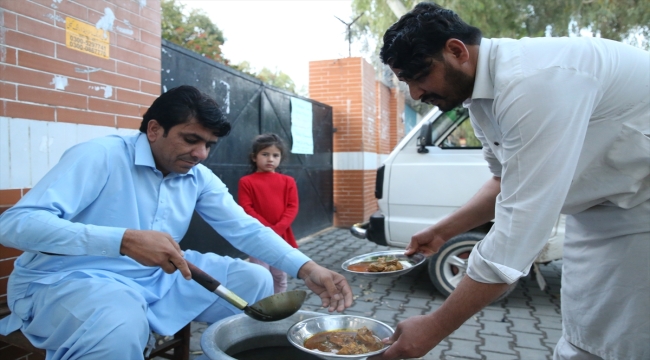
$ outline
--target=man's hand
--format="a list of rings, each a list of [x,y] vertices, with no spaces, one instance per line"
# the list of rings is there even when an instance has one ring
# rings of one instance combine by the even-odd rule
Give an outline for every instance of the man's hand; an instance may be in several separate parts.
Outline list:
[[[443,329],[443,326],[434,319],[435,313],[434,314],[414,316],[400,322],[397,326],[395,333],[389,338],[382,341],[387,344],[392,344],[384,353],[369,358],[369,360],[383,360],[420,358],[424,356],[450,333],[454,329]]]
[[[185,279],[191,279],[191,273],[184,259],[180,247],[169,234],[162,232],[150,230],[137,230],[127,229],[122,239],[120,253],[130,257],[139,263],[146,266],[159,266],[167,273],[172,273],[178,269]]]
[[[405,250],[405,255],[411,255],[417,253],[421,253],[428,257],[438,252],[440,248],[448,239],[443,237],[439,231],[438,232],[435,226],[431,226],[420,231],[413,235],[409,244]]]
[[[321,266],[312,261],[307,261],[300,269],[298,273],[298,277],[304,280],[307,287],[320,296],[323,307],[328,307],[330,312],[335,310],[340,312],[352,305],[352,291],[347,281],[343,275],[336,273]]]
[[[368,360],[390,360],[422,357],[440,342],[463,324],[466,320],[496,299],[507,290],[510,285],[506,284],[494,284],[480,283],[473,280],[466,275],[461,281],[457,287],[445,301],[436,311],[428,315],[411,317],[399,323],[395,332],[390,338],[382,340],[386,343],[392,344],[385,352],[380,355],[368,358]]]

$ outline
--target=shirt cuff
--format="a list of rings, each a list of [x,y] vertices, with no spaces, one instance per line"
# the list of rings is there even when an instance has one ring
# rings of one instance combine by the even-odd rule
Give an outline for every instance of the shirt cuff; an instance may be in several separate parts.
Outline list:
[[[311,259],[297,249],[293,249],[285,254],[280,262],[277,267],[281,269],[294,278],[298,278],[297,274],[300,268],[307,262],[311,260]]]
[[[93,256],[99,256],[116,257],[120,256],[121,241],[127,228],[119,228],[102,226],[86,225],[87,229],[88,237],[87,254]]]
[[[504,283],[511,284],[515,282],[520,278],[528,275],[531,266],[527,267],[525,273],[501,264],[495,263],[485,258],[481,253],[481,245],[483,241],[479,241],[476,245],[470,255],[468,263],[467,275],[472,279],[478,282],[485,283]]]

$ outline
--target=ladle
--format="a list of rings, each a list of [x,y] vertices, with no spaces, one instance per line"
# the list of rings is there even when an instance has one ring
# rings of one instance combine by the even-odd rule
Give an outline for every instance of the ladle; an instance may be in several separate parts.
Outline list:
[[[302,305],[306,296],[306,292],[302,290],[296,290],[280,293],[264,298],[249,306],[247,302],[225,287],[220,282],[191,263],[186,261],[188,265],[193,279],[209,291],[213,292],[236,307],[244,311],[244,313],[254,319],[267,322],[285,319],[298,311]]]

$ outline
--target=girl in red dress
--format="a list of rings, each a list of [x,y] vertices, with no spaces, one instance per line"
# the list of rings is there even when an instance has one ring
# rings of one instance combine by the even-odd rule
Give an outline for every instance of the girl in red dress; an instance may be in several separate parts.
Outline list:
[[[239,182],[238,200],[245,212],[259,220],[263,225],[268,226],[292,246],[298,248],[294,235],[290,226],[298,212],[298,195],[295,180],[291,177],[275,171],[285,157],[287,150],[281,138],[275,134],[263,134],[254,138],[250,161],[252,168],[251,174],[242,177]],[[287,291],[287,274],[254,257],[250,257],[249,261],[260,265],[268,269],[273,276],[275,293]]]

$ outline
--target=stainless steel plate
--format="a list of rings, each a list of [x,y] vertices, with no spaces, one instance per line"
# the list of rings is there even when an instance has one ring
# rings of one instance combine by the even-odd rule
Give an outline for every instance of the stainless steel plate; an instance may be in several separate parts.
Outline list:
[[[425,261],[426,257],[422,254],[418,253],[410,256],[406,256],[403,254],[404,250],[391,250],[387,251],[380,251],[357,256],[347,260],[342,265],[342,269],[350,273],[371,277],[387,277],[400,276],[406,274]],[[348,266],[361,262],[376,261],[381,257],[384,257],[389,260],[397,259],[402,264],[403,268],[402,270],[387,272],[361,272],[349,270]]]
[[[389,337],[395,332],[392,328],[386,324],[371,318],[351,315],[324,315],[307,319],[294,324],[287,332],[287,338],[292,345],[305,352],[319,357],[323,359],[333,360],[350,359],[366,359],[367,357],[382,353],[388,348],[388,344],[381,349],[376,351],[357,355],[339,355],[332,353],[315,350],[311,350],[304,347],[304,342],[311,337],[321,332],[346,329],[355,331],[365,326],[376,336],[380,339]]]

